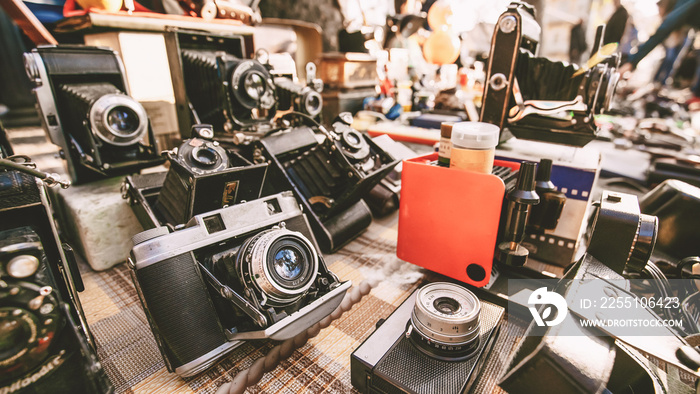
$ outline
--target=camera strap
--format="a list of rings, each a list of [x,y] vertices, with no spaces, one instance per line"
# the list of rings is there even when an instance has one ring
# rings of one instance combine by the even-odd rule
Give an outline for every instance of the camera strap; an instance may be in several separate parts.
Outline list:
[[[30,161],[32,160],[26,156],[16,155],[18,156],[12,156],[8,158],[0,158],[0,167],[4,167],[31,175],[43,181],[46,186],[51,187],[58,185],[65,189],[71,185],[70,181],[62,181],[59,175],[46,173],[35,169],[36,165]],[[23,159],[25,162],[19,163],[13,160]]]

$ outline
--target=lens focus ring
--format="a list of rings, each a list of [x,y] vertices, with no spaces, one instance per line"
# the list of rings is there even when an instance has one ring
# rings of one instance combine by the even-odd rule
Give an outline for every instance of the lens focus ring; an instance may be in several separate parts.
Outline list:
[[[132,145],[141,139],[146,135],[148,128],[148,116],[142,105],[129,96],[122,94],[106,94],[93,103],[90,109],[89,115],[92,128],[94,134],[104,141],[112,145],[123,146]]]
[[[479,317],[481,306],[479,299],[471,292],[460,286],[454,284],[438,282],[426,285],[417,292],[415,305],[411,318],[411,322],[416,330],[424,337],[435,342],[454,345],[467,344],[478,338],[479,332]]]
[[[301,233],[284,229],[273,229],[262,232],[248,242],[239,256],[239,262],[242,273],[247,270],[254,285],[272,301],[278,303],[288,303],[297,299],[307,291],[313,283],[318,271],[318,257],[312,243],[305,237]]]

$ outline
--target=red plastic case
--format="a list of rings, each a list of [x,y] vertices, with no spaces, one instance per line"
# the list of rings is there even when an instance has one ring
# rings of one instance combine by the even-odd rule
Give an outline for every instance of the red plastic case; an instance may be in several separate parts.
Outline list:
[[[439,158],[436,153],[403,161],[401,196],[399,214],[397,256],[401,259],[447,276],[481,288],[489,282],[505,189],[504,183],[498,176],[442,167],[429,164]],[[520,164],[496,160],[494,165],[518,169]]]

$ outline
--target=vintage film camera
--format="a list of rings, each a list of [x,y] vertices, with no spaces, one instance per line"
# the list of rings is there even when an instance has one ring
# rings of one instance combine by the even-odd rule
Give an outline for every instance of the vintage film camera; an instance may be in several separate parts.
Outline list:
[[[331,131],[316,123],[313,127],[298,125],[264,138],[257,143],[254,152],[254,162],[269,162],[271,167],[269,176],[271,180],[266,186],[277,185],[275,192],[292,189],[301,202],[310,220],[312,228],[324,252],[334,252],[358,235],[368,227],[372,219],[371,212],[362,198],[391,171],[398,161],[375,144],[372,140],[351,127],[352,117],[351,113],[341,113],[333,123]]]
[[[192,129],[192,138],[183,142],[179,148],[167,152],[170,168],[164,180],[154,207],[164,218],[166,222],[175,225],[187,223],[192,216],[235,204],[244,200],[249,201],[259,198],[267,171],[267,163],[254,164],[235,152],[226,150],[212,139],[214,135],[211,125],[195,125]]]
[[[129,263],[138,292],[168,369],[182,376],[191,376],[204,370],[245,340],[269,338],[276,340],[286,340],[305,330],[332,312],[340,303],[350,285],[349,281],[341,282],[327,267],[317,248],[307,221],[293,195],[286,192],[194,216],[185,229],[169,233],[168,227],[157,227],[136,235]]]
[[[91,336],[77,294],[83,287],[77,266],[67,245],[62,246],[54,224],[44,185],[31,175],[0,165],[0,392],[77,392],[106,393],[114,391],[97,358]]]
[[[187,99],[191,106],[193,122],[212,124],[219,139],[231,139],[236,144],[246,144],[276,129],[275,116],[281,111],[296,111],[316,119],[321,113],[323,101],[320,93],[323,88],[323,82],[315,77],[316,71],[313,62],[306,65],[306,84],[300,85],[291,78],[274,71],[270,63],[270,56],[265,50],[257,50],[254,59],[248,59],[247,44],[244,39],[227,38],[209,35],[193,36],[182,34],[176,36],[178,43],[178,60],[181,65],[182,83]]]
[[[146,111],[140,103],[130,97],[124,74],[122,62],[114,51],[104,48],[80,46],[41,46],[24,55],[26,72],[35,85],[34,91],[44,128],[53,143],[61,147],[61,157],[67,161],[68,172],[75,183],[86,182],[101,178],[125,174],[162,163],[163,159],[157,153],[153,134]]]
[[[582,146],[591,141],[597,135],[597,128],[594,122],[594,115],[601,113],[609,107],[619,76],[616,70],[619,63],[619,55],[603,55],[594,48],[593,53],[601,58],[593,67],[578,75],[579,66],[549,60],[537,56],[541,30],[534,18],[534,7],[522,2],[512,2],[498,20],[493,35],[480,118],[481,121],[495,124],[519,138],[537,140],[570,145]],[[502,142],[511,136],[507,133],[501,133]]]
[[[444,282],[435,282],[418,289],[405,300],[351,355],[351,380],[354,387],[364,393],[384,392],[441,393],[458,393],[467,392],[480,374],[480,370],[488,356],[498,334],[504,311],[503,307],[481,300],[463,286]]]
[[[227,52],[185,48],[180,51],[185,89],[198,123],[212,124],[217,133],[227,133],[235,136],[235,142],[243,143],[272,129],[272,122],[277,110],[276,89],[271,75],[269,66],[256,59],[246,59],[241,57],[242,54],[232,54]]]

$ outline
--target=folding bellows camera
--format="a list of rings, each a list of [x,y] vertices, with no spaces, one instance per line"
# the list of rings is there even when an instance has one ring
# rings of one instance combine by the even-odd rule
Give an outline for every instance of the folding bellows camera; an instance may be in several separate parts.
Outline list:
[[[372,219],[371,212],[362,198],[399,163],[370,139],[351,127],[352,117],[349,113],[340,113],[329,130],[322,126],[311,127],[303,125],[296,126],[264,138],[256,143],[253,155],[255,162],[269,162],[271,167],[269,185],[275,185],[276,191],[293,190],[302,204],[322,248],[325,252],[334,252],[351,240],[368,227]]]
[[[66,160],[69,173],[75,183],[135,172],[143,168],[163,163],[156,150],[154,137],[147,114],[142,105],[129,96],[122,63],[117,54],[110,49],[93,47],[63,45],[59,46],[41,46],[24,55],[26,72],[35,85],[34,91],[43,126],[52,142],[61,148],[61,157]]]
[[[179,59],[181,66],[184,90],[191,106],[193,123],[211,124],[219,137],[232,139],[235,144],[247,144],[277,129],[275,117],[279,111],[296,111],[308,116],[318,119],[322,108],[322,98],[320,94],[323,84],[315,78],[315,66],[312,62],[307,65],[307,83],[303,85],[296,83],[290,76],[278,75],[269,63],[267,51],[259,50],[255,59],[244,59],[245,42],[210,35],[198,37],[182,34],[178,36],[179,48]],[[196,45],[189,41],[196,38]]]
[[[501,142],[511,136],[506,130],[516,137],[577,146],[582,146],[594,139],[598,131],[593,118],[608,108],[620,75],[616,70],[620,57],[616,54],[609,55],[598,53],[595,47],[593,52],[601,60],[585,71],[577,66],[537,56],[541,30],[534,18],[534,8],[526,3],[514,1],[499,18],[493,33],[482,106],[480,120],[502,127]]]

